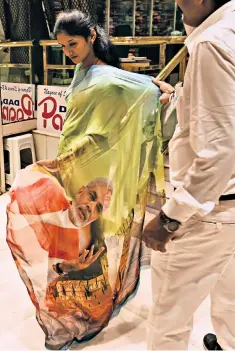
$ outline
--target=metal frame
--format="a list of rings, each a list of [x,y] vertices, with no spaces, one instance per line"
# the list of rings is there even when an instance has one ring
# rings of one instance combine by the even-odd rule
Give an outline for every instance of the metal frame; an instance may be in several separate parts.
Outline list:
[[[105,24],[106,30],[109,36],[109,32],[110,16],[110,8],[111,4],[110,1],[112,0],[106,0],[106,13]]]
[[[154,0],[151,0],[150,16],[150,24],[149,31],[149,35],[152,36],[153,28],[153,14]]]
[[[133,0],[133,16],[132,31],[132,36],[135,36],[136,20],[136,0]]]

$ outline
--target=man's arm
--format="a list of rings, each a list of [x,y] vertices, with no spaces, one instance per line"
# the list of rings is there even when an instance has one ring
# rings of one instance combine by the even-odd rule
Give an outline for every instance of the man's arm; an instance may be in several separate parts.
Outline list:
[[[95,254],[94,251],[94,245],[93,245],[90,250],[84,250],[83,254],[80,255],[77,260],[69,260],[58,263],[55,265],[53,265],[53,268],[56,273],[60,275],[61,274],[67,273],[69,272],[82,270],[86,269],[92,265],[100,256],[105,249],[104,247],[99,248],[97,252]]]
[[[175,191],[172,197],[163,207],[163,211],[168,217],[176,219],[180,222],[184,222],[197,213],[204,215],[212,211],[216,203],[225,190],[233,173],[235,157],[235,74],[234,59],[226,52],[215,44],[208,42],[203,42],[198,45],[191,58],[191,67],[192,72],[191,79],[190,124],[190,144],[196,156],[192,165],[188,171],[182,186]]]

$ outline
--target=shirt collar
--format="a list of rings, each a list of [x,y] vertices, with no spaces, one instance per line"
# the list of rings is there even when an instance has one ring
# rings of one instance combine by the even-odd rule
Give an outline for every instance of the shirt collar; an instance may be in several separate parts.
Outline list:
[[[231,0],[213,13],[198,27],[189,35],[185,41],[185,43],[187,47],[190,55],[192,51],[195,43],[198,37],[207,29],[224,18],[227,15],[234,11],[235,11],[235,0]]]

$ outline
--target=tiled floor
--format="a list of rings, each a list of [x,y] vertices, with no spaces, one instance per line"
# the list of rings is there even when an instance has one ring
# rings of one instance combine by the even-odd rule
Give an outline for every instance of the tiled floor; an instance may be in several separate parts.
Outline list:
[[[6,194],[0,197],[0,274],[1,278],[0,283],[0,308],[1,312],[0,327],[0,350],[44,350],[44,334],[38,325],[34,316],[34,308],[29,299],[26,289],[19,276],[8,248],[5,239],[5,227],[6,223],[5,208],[9,198]],[[150,270],[144,270],[141,274],[141,282],[139,290],[136,297],[124,307],[119,316],[112,320],[107,328],[100,333],[95,339],[74,349],[101,350],[146,350],[145,332],[146,326],[146,320],[151,303]],[[191,336],[190,347],[191,350],[202,349],[202,339],[205,333],[212,331],[209,315],[210,302],[208,298],[200,307],[196,313],[194,328]]]

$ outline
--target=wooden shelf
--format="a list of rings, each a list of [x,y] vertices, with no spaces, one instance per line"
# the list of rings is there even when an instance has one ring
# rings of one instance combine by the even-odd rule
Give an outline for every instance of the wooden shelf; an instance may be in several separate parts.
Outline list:
[[[181,36],[148,36],[146,37],[110,37],[110,38],[114,45],[134,45],[132,46],[138,45],[136,46],[145,45],[151,45],[170,44],[183,44],[186,38],[187,37]],[[45,47],[56,46],[61,47],[56,40],[40,40],[40,45]]]
[[[32,119],[28,120],[19,122],[2,125],[2,136],[4,137],[12,135],[27,132],[37,128],[37,120],[35,119]]]

